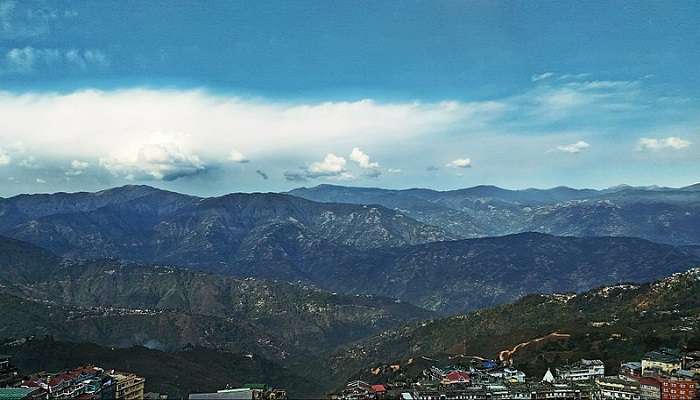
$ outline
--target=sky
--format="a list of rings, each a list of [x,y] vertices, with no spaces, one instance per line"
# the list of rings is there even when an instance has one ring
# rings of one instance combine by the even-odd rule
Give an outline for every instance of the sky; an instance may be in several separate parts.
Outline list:
[[[585,1],[535,2],[489,1],[167,1],[0,1],[0,196],[41,192],[96,190],[127,184],[146,184],[186,193],[214,196],[230,192],[281,191],[324,184],[394,188],[425,187],[443,190],[489,184],[510,188],[567,186],[601,188],[621,184],[683,187],[700,181],[700,3],[693,1]]]

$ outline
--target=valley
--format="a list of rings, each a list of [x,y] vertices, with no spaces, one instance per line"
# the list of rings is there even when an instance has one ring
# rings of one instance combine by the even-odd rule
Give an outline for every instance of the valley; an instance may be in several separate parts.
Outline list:
[[[197,375],[207,364],[200,355],[215,358],[231,354],[234,370],[245,369],[247,382],[259,375],[301,397],[318,397],[335,390],[352,377],[380,383],[396,375],[388,365],[406,365],[409,360],[491,358],[537,375],[549,364],[590,355],[605,359],[609,367],[660,344],[677,345],[693,341],[697,332],[697,270],[700,260],[693,237],[696,193],[693,189],[643,189],[515,191],[475,188],[453,193],[421,190],[397,191],[326,187],[291,192],[314,200],[279,194],[228,195],[216,198],[199,198],[142,186],[127,186],[101,192],[22,196],[0,200],[0,259],[0,339],[21,344],[5,348],[26,368],[67,368],[91,359],[144,374],[148,388],[178,395],[197,390],[214,390],[238,379],[222,369],[209,379]],[[600,200],[618,210],[679,206],[684,216],[669,219],[669,230],[685,223],[684,239],[655,240],[651,235],[626,235],[657,229],[659,216],[624,223],[631,227],[613,232],[602,227],[598,204],[583,215],[579,211]],[[514,223],[530,212],[528,224],[465,234],[464,227],[484,216],[482,206],[492,211],[495,226],[501,218]],[[194,380],[173,380],[164,375],[152,376],[148,366],[158,363],[190,365]],[[543,208],[580,210],[537,222],[546,228],[529,231],[535,214],[545,215]],[[33,352],[48,345],[74,352],[71,358],[47,351],[40,361]],[[559,224],[587,227],[564,232],[554,227]],[[356,204],[316,202],[341,200],[338,196]],[[128,354],[135,361],[126,365],[121,360]]]

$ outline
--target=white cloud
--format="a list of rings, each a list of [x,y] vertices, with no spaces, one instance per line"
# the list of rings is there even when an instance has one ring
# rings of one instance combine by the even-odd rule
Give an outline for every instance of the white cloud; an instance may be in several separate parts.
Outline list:
[[[683,139],[679,137],[668,137],[664,138],[642,138],[639,140],[638,147],[639,150],[651,150],[653,151],[666,149],[679,150],[684,149],[690,146],[691,142]]]
[[[328,153],[323,160],[311,163],[308,167],[303,167],[296,170],[287,170],[284,174],[286,180],[291,181],[300,182],[323,177],[336,180],[353,180],[357,178],[351,172],[346,169],[347,161],[344,157],[338,156],[332,153]]]
[[[9,154],[2,149],[2,148],[0,148],[0,166],[3,166],[8,165],[11,163],[12,159]]]
[[[109,60],[106,54],[99,50],[85,49],[36,48],[29,46],[21,48],[12,48],[6,52],[3,61],[0,65],[2,72],[9,73],[29,73],[41,68],[46,68],[60,66],[73,67],[85,70],[91,67],[105,67],[109,65]]]
[[[89,163],[87,162],[82,161],[75,159],[77,160],[72,160],[70,164],[70,167],[65,173],[66,176],[78,176],[83,174],[88,167],[89,169]]]
[[[635,88],[639,86],[640,82],[635,80],[627,80],[629,81],[621,80],[616,81],[604,80],[599,80],[595,81],[576,82],[568,84],[571,87],[577,87],[585,90],[589,90],[624,89],[630,89]]]
[[[592,74],[588,73],[580,73],[578,74],[564,74],[559,76],[557,80],[579,80],[584,79],[590,76]]]
[[[554,76],[554,73],[550,72],[545,72],[545,73],[533,75],[531,78],[531,81],[534,82],[545,80]]]
[[[470,158],[462,158],[460,159],[456,159],[446,164],[447,167],[458,168],[470,168],[472,167],[472,163]]]
[[[241,182],[241,188],[255,190],[262,180],[253,173],[257,167],[269,175],[269,186],[273,187],[286,169],[285,178],[292,180],[365,178],[389,165],[416,170],[460,148],[481,154],[486,161],[505,151],[517,153],[518,162],[479,169],[486,171],[502,171],[529,162],[540,167],[542,148],[561,151],[554,147],[599,134],[601,140],[644,132],[666,132],[670,135],[684,137],[691,123],[669,126],[668,105],[654,108],[655,94],[644,94],[644,85],[597,83],[559,81],[556,76],[543,84],[533,85],[531,90],[496,101],[472,102],[447,101],[433,102],[393,101],[277,101],[261,98],[253,99],[214,94],[205,90],[130,89],[105,91],[91,90],[63,93],[12,93],[0,91],[0,142],[13,167],[1,169],[4,174],[13,174],[27,185],[39,175],[57,185],[56,173],[65,174],[72,160],[91,161],[81,176],[92,174],[99,176],[99,182],[114,184],[126,178],[147,180],[185,178],[219,168],[231,173],[211,174],[211,179]],[[625,114],[610,111],[609,107],[619,104],[639,105],[636,111]],[[39,169],[31,171],[14,170],[31,155]],[[255,168],[247,170],[233,166],[231,161],[255,159]],[[426,173],[402,177],[399,181],[419,185]],[[328,151],[346,163],[337,169],[338,160],[327,160]],[[460,154],[455,154],[430,169],[437,169]],[[106,181],[107,171],[117,177]],[[625,122],[641,121],[633,127]],[[628,142],[629,158],[634,157]],[[397,142],[401,144],[401,152],[396,151]],[[429,174],[441,179],[443,174]],[[383,169],[386,174],[398,172]],[[232,156],[232,149],[241,154]],[[651,133],[640,135],[654,137]]]
[[[174,142],[146,144],[129,151],[124,151],[100,160],[100,164],[116,176],[121,176],[131,180],[158,180],[171,181],[183,177],[196,175],[205,171],[207,167],[198,156],[185,150]]]
[[[591,103],[594,99],[589,95],[573,88],[555,88],[535,97],[535,101],[543,108],[543,111],[552,112],[557,112],[583,106]]]
[[[231,161],[238,163],[248,163],[249,159],[246,158],[244,154],[234,149],[230,153],[228,159]]]
[[[185,176],[189,174],[169,173],[164,168],[138,155],[143,146],[160,145],[168,148],[174,142],[179,150],[167,151],[179,156],[174,158],[188,173],[194,173],[209,165],[225,164],[230,158],[232,149],[246,149],[245,157],[266,160],[294,157],[289,162],[297,163],[323,151],[326,143],[332,143],[338,148],[353,148],[358,141],[376,149],[456,128],[469,129],[501,115],[504,106],[496,102],[465,103],[452,101],[431,103],[411,102],[380,103],[372,100],[308,103],[248,100],[227,96],[220,96],[199,90],[160,90],[131,89],[110,91],[86,90],[70,93],[34,93],[16,94],[0,91],[0,118],[3,128],[0,134],[3,143],[21,142],[26,151],[40,159],[63,160],[67,163],[76,158],[102,160],[99,165],[120,176],[147,177]],[[158,132],[183,132],[177,138],[157,137]]]
[[[83,161],[77,160],[72,160],[71,163],[71,168],[74,169],[79,170],[83,170],[89,167],[89,163]]]
[[[333,176],[337,176],[344,172],[347,162],[345,158],[337,156],[332,153],[328,153],[322,161],[312,163],[308,169],[309,175],[310,177]]]
[[[379,177],[381,173],[380,167],[378,162],[372,162],[367,154],[361,151],[358,147],[354,147],[350,155],[350,159],[358,164],[361,169],[366,170],[364,173],[365,176],[373,178]]]
[[[644,91],[643,82],[639,80],[583,80],[577,79],[580,75],[566,77],[565,81],[559,79],[550,82],[546,85],[538,85],[533,89],[520,95],[514,96],[503,102],[518,114],[527,115],[530,122],[534,124],[552,122],[558,120],[566,120],[580,124],[599,125],[603,124],[602,119],[617,120],[626,117],[624,113],[643,112],[649,107],[649,103],[654,101],[655,97],[644,97]]]
[[[40,178],[36,178],[35,182],[38,184],[45,184],[47,183],[46,180]]]
[[[360,168],[367,169],[372,169],[379,168],[379,164],[376,162],[371,162],[369,155],[361,151],[358,147],[354,147],[350,155],[350,159],[358,164]]]
[[[70,9],[61,9],[50,7],[50,3],[4,1],[0,1],[0,39],[19,39],[46,35],[51,29],[51,24],[55,21],[61,19],[69,19],[77,17],[78,13],[74,10]]]
[[[64,52],[65,59],[68,63],[76,66],[84,70],[92,66],[107,67],[110,63],[106,54],[99,50],[88,49],[82,50],[74,49],[70,49]]]
[[[30,169],[38,169],[42,166],[41,165],[35,156],[27,156],[27,157],[20,160],[19,165],[20,167]]]
[[[387,173],[398,174],[402,172],[402,170],[397,168],[391,168],[387,169]]]
[[[590,144],[584,141],[578,141],[572,144],[560,145],[555,148],[557,151],[571,153],[576,154],[581,152],[589,148],[590,148]]]

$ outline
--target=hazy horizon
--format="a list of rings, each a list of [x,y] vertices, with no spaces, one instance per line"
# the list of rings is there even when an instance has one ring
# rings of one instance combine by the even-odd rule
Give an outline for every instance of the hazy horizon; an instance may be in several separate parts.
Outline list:
[[[561,188],[565,188],[575,190],[589,190],[602,191],[623,188],[655,190],[653,189],[666,190],[679,190],[700,184],[700,182],[682,186],[675,187],[655,185],[641,186],[622,184],[599,188],[587,187],[575,187],[563,185],[548,187],[533,187],[513,188],[494,185],[484,184],[447,189],[439,189],[427,187],[402,187],[392,188],[377,186],[368,186],[345,184],[321,183],[313,185],[300,185],[289,190],[279,191],[239,191],[233,190],[207,194],[192,192],[174,190],[152,182],[151,183],[129,184],[109,186],[87,190],[64,191],[66,190],[28,192],[24,193],[18,193],[7,195],[0,195],[0,198],[10,198],[23,195],[48,195],[60,193],[96,193],[104,191],[129,187],[136,187],[140,186],[153,188],[158,190],[169,191],[196,197],[216,197],[231,194],[242,193],[246,194],[261,193],[279,193],[283,194],[298,189],[310,189],[322,186],[327,186],[360,189],[394,190],[398,191],[409,190],[431,190],[441,192],[453,191],[471,189],[479,187],[493,187],[510,191],[520,191],[535,190],[546,191]]]
[[[697,2],[676,2],[670,7],[638,2],[534,3],[463,2],[368,2],[359,7],[353,2],[233,3],[210,4],[150,2],[134,7],[117,2],[0,1],[0,114],[0,194],[90,190],[132,183],[146,183],[181,192],[209,195],[228,192],[279,191],[325,183],[393,188],[426,187],[443,190],[489,184],[511,188],[567,186],[601,188],[624,184],[683,187],[697,182],[700,168],[700,80],[694,66],[700,64],[700,33],[695,27],[700,8]]]

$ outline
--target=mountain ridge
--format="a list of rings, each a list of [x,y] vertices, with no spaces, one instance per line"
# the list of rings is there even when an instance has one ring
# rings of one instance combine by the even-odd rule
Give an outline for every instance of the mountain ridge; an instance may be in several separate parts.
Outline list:
[[[674,274],[654,282],[643,284],[618,284],[600,287],[580,294],[529,295],[513,303],[455,316],[402,326],[378,334],[364,341],[349,346],[334,355],[332,363],[335,374],[380,383],[395,373],[389,365],[401,365],[401,372],[414,360],[423,357],[448,360],[453,363],[461,357],[468,360],[471,355],[495,359],[503,349],[511,349],[517,344],[558,332],[564,340],[548,342],[517,353],[513,361],[515,367],[525,371],[528,375],[541,376],[547,370],[567,361],[575,361],[581,358],[600,358],[606,362],[606,371],[613,373],[619,370],[620,362],[640,358],[645,352],[661,347],[700,349],[700,320],[697,316],[700,309],[700,268],[696,267],[685,272]]]
[[[450,239],[441,229],[413,220],[398,212],[378,206],[374,207],[347,204],[329,205],[282,194],[233,194],[212,198],[198,198],[153,189],[149,187],[129,187],[92,194],[78,194],[79,201],[68,201],[48,195],[0,200],[0,234],[36,244],[62,256],[81,258],[115,257],[138,262],[167,262],[171,260],[199,265],[224,263],[234,257],[238,248],[252,230],[274,222],[287,221],[298,221],[305,233],[336,244],[363,249],[381,246],[395,246]],[[196,255],[187,256],[189,251]]]
[[[650,188],[622,186],[603,190],[566,188],[511,190],[485,185],[463,189],[444,191],[425,189],[392,190],[377,188],[360,188],[329,185],[320,185],[315,187],[294,189],[289,194],[321,202],[343,202],[355,204],[376,204],[398,210],[419,221],[440,227],[457,238],[468,238],[494,236],[531,231],[536,231],[563,236],[628,236],[677,245],[700,245],[700,192],[694,189],[699,185],[693,185],[682,188]]]

